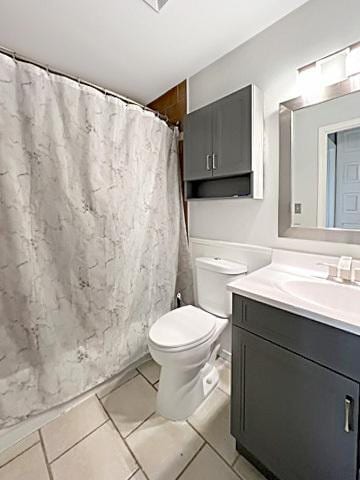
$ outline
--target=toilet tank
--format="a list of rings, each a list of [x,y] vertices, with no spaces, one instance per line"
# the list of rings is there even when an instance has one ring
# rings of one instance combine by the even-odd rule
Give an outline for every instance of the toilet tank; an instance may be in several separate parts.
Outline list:
[[[198,301],[199,306],[206,311],[220,317],[227,318],[231,316],[231,293],[226,290],[226,285],[247,273],[247,266],[243,264],[230,261],[216,257],[215,258],[207,257],[199,257],[195,259],[196,267],[196,274]]]

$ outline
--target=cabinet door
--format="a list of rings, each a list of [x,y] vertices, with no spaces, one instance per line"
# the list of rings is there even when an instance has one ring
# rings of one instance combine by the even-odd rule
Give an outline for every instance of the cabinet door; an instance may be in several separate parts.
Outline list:
[[[232,430],[240,445],[256,458],[280,480],[356,480],[357,474],[358,399],[359,395],[359,384],[239,328],[233,326],[233,373]]]
[[[213,105],[214,111],[214,153],[215,155],[213,176],[225,176],[236,175],[249,172],[251,171],[251,151],[252,119],[251,106],[252,88],[249,86],[241,90],[220,100]]]
[[[212,169],[211,158],[213,146],[212,143],[212,106],[208,106],[194,112],[186,116],[184,124],[184,180],[193,180],[204,179],[212,177]]]

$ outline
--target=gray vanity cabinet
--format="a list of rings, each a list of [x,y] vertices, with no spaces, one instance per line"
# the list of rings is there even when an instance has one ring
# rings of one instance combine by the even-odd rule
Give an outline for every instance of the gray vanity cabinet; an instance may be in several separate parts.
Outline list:
[[[256,464],[269,479],[290,480],[358,480],[358,431],[359,409],[359,382],[341,374],[306,357],[307,342],[306,337],[317,324],[312,321],[239,296],[234,295],[233,312],[232,402],[231,421],[232,433],[236,438],[238,450]],[[333,328],[320,324],[320,329],[315,335],[314,342],[331,342],[331,337],[322,328]],[[333,362],[346,344],[346,340],[343,348],[336,344],[325,346],[324,351],[332,351]],[[300,321],[299,329],[292,329],[293,321]],[[280,321],[272,321],[277,315],[280,311]],[[328,363],[324,355],[319,363]],[[307,332],[306,322],[310,322],[310,328]],[[282,328],[282,321],[288,324]],[[339,336],[339,344],[344,339]]]

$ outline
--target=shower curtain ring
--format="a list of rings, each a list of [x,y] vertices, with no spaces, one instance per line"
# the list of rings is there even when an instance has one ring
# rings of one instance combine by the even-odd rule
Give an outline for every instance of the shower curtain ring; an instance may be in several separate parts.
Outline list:
[[[49,65],[46,65],[46,72],[48,76],[49,74]]]
[[[12,53],[12,57],[14,62],[17,62],[16,53],[14,50]]]

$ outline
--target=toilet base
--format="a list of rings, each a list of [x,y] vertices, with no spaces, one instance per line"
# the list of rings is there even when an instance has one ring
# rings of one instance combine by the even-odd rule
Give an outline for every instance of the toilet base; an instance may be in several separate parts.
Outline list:
[[[162,416],[169,419],[178,421],[185,420],[195,412],[195,411],[217,385],[219,381],[219,375],[217,370],[213,363],[206,363],[200,371],[196,369],[184,371],[171,368],[162,367],[157,400],[157,412]]]

